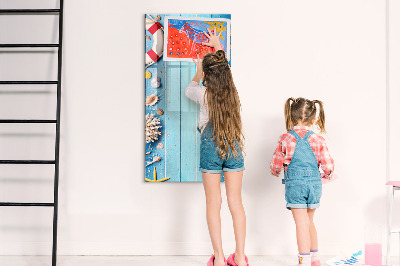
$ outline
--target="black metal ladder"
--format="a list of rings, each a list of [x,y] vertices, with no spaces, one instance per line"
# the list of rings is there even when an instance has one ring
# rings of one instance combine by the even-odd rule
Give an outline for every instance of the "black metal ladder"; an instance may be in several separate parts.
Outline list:
[[[5,84],[53,84],[57,86],[57,97],[56,120],[24,119],[0,119],[0,123],[27,123],[25,124],[37,123],[56,124],[55,148],[54,153],[55,155],[54,160],[0,160],[0,164],[54,164],[54,195],[53,202],[38,202],[34,203],[18,202],[0,202],[0,206],[12,206],[35,207],[53,207],[53,222],[52,257],[52,266],[56,266],[57,260],[57,231],[58,209],[58,196],[59,174],[59,158],[60,136],[60,121],[61,99],[61,73],[62,67],[63,15],[63,0],[60,0],[59,9],[0,9],[0,14],[39,14],[58,14],[59,18],[59,23],[58,28],[59,32],[57,44],[0,44],[0,48],[38,48],[51,47],[58,48],[58,65],[57,80],[53,81],[0,81],[0,85]]]

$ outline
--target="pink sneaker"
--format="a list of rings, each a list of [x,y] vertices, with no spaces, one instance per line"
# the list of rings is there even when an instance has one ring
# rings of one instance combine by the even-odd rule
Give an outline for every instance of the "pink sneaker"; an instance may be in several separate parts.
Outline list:
[[[207,266],[214,266],[215,255],[213,254],[207,263]],[[227,262],[225,258],[224,259],[225,265],[227,265]]]
[[[235,263],[234,259],[235,255],[235,253],[234,253],[230,255],[227,260],[227,265],[234,266],[239,266]],[[245,260],[247,264],[247,266],[249,266],[248,260],[247,256],[245,256]]]
[[[317,261],[312,261],[311,266],[321,266],[320,260],[315,260]]]

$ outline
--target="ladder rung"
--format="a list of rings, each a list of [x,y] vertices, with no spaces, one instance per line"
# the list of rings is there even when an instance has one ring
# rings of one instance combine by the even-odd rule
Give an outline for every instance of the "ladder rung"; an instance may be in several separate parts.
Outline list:
[[[59,82],[57,81],[0,81],[0,84],[56,84]]]
[[[55,123],[58,121],[56,120],[45,120],[27,119],[0,119],[0,123]]]
[[[11,202],[0,202],[0,206],[30,206],[47,207],[53,207],[54,205],[54,203],[27,203]]]
[[[55,160],[0,160],[0,164],[55,164]]]
[[[0,44],[0,48],[20,48],[27,47],[36,48],[53,47],[59,47],[59,45],[57,44]]]
[[[395,229],[390,232],[392,233],[400,233],[400,229]]]
[[[15,13],[59,13],[60,11],[60,9],[0,9],[0,14]]]

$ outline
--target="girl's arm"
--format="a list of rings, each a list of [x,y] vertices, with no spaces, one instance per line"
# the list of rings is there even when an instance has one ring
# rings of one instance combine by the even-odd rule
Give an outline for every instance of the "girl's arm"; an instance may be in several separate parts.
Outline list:
[[[197,69],[196,73],[194,77],[185,90],[185,96],[199,104],[202,99],[203,99],[205,91],[205,88],[199,85],[199,83],[203,76],[202,65],[201,61],[198,55],[198,58],[197,62],[193,60],[196,65],[196,69]]]
[[[286,152],[286,148],[282,143],[282,136],[281,136],[278,142],[278,146],[275,151],[273,155],[273,157],[270,164],[270,170],[271,174],[278,177],[282,169],[283,164]]]
[[[320,165],[323,172],[323,174],[322,178],[330,179],[332,177],[334,169],[334,161],[330,155],[328,149],[327,145],[326,145],[325,141],[321,136],[322,142],[320,146],[320,154],[321,156],[320,161]]]
[[[201,99],[204,99],[205,89],[204,87],[199,85],[198,82],[195,81],[195,78],[193,78],[193,79],[189,84],[185,90],[185,96],[199,104],[204,100]]]
[[[223,50],[221,45],[220,42],[220,36],[222,33],[222,29],[217,35],[217,33],[216,29],[213,30],[207,29],[208,33],[206,32],[203,33],[208,37],[209,41],[208,43],[204,43],[204,42],[201,44],[212,47],[216,50],[214,51]]]
[[[193,58],[193,61],[196,65],[196,73],[193,79],[191,80],[198,83],[199,83],[203,76],[202,63],[202,62],[199,57],[199,55],[197,55],[197,60],[196,62]]]

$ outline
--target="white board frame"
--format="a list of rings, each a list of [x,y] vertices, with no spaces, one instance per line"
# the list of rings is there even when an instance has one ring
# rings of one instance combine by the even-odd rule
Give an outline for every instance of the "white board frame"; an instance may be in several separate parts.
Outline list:
[[[192,20],[207,21],[211,21],[226,22],[227,24],[227,30],[226,28],[227,36],[227,47],[225,47],[225,51],[228,62],[230,61],[230,53],[231,55],[230,42],[231,36],[230,27],[231,19],[221,18],[217,18],[195,17],[190,17],[170,16],[165,16],[164,19],[164,41],[163,56],[163,60],[166,61],[173,61],[178,62],[176,61],[185,62],[193,62],[193,60],[188,58],[172,58],[168,57],[167,53],[168,33],[168,20],[171,19]]]

